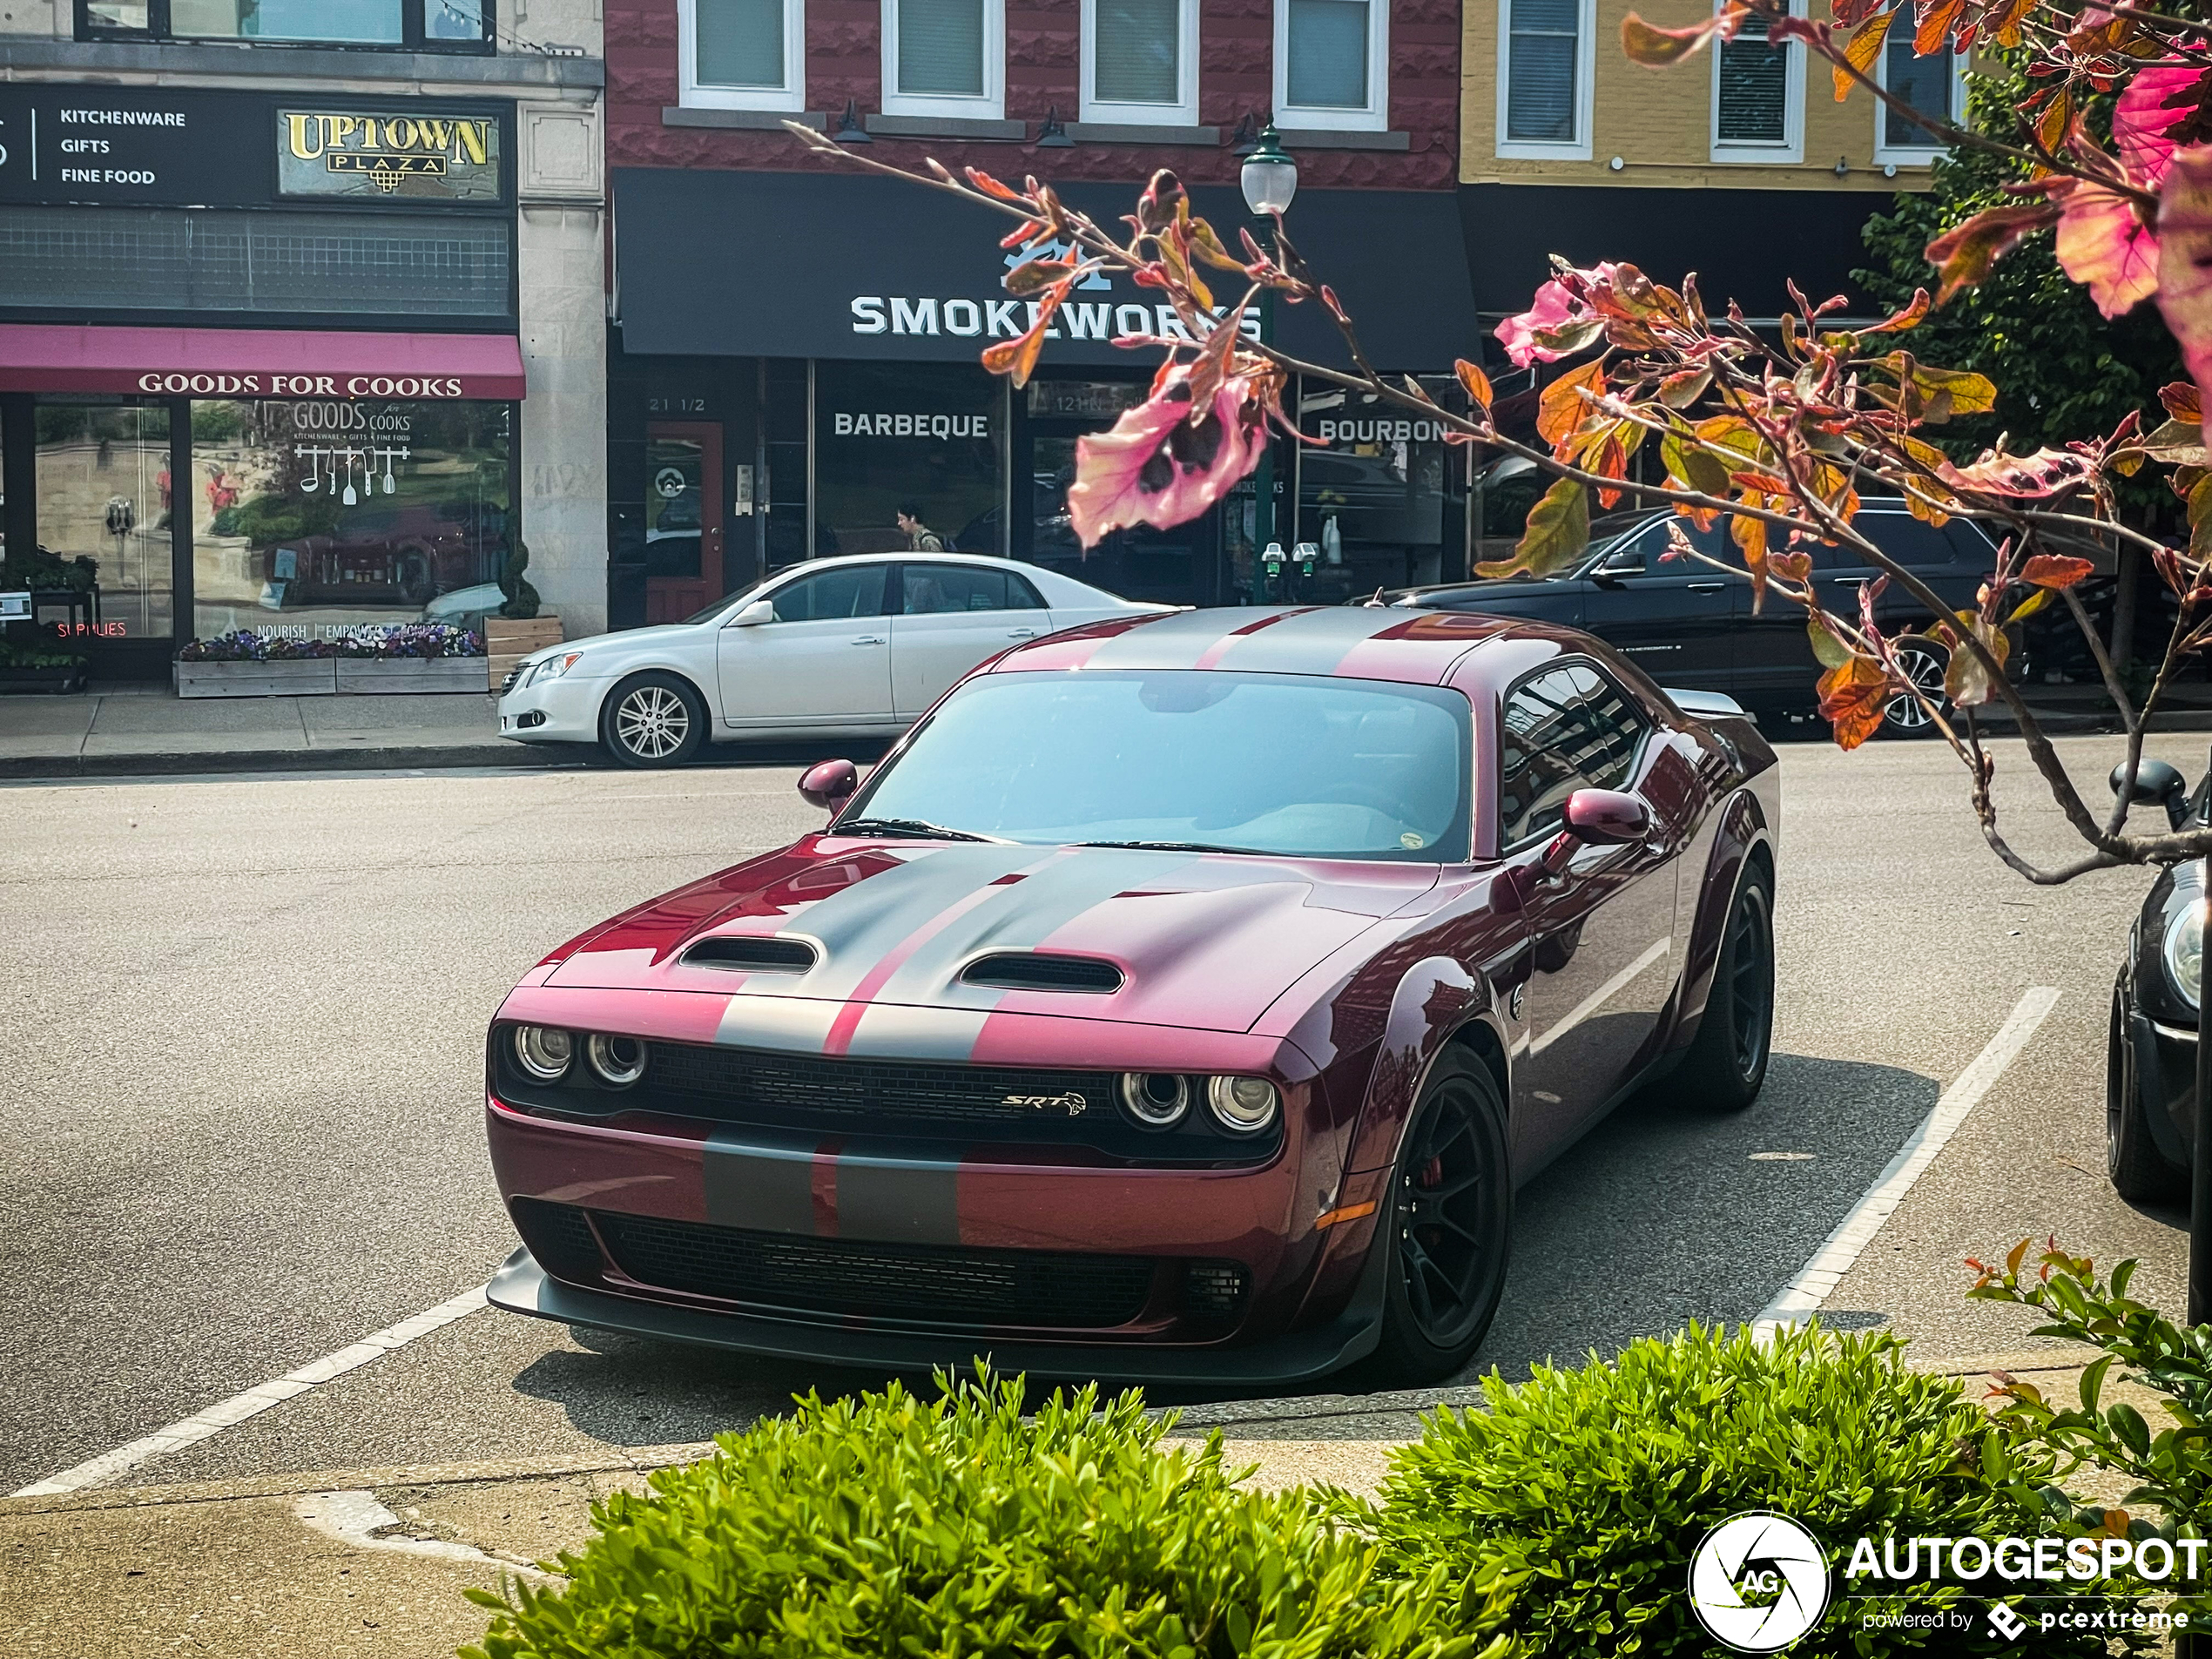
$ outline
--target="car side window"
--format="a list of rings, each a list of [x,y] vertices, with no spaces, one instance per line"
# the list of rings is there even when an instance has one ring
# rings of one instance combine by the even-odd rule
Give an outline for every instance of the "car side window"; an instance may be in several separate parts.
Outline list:
[[[786,622],[868,617],[883,614],[886,565],[852,566],[826,571],[792,583],[772,596],[775,622]]]
[[[1633,775],[1635,752],[1649,725],[1624,690],[1586,664],[1568,664],[1543,671],[1509,692],[1503,711],[1500,765],[1500,830],[1501,844],[1508,847],[1560,828],[1568,797],[1579,787],[1622,789]]]
[[[904,567],[902,614],[912,616],[999,610],[1009,608],[1008,574],[1001,570],[959,565],[910,564]]]
[[[1008,593],[1010,608],[1042,610],[1047,608],[1044,601],[1034,585],[1022,577],[1008,571],[1007,576]]]
[[[1861,529],[1886,553],[1902,565],[1920,568],[1947,565],[1954,561],[1953,545],[1943,530],[1905,512],[1885,512],[1867,515],[1858,521]]]

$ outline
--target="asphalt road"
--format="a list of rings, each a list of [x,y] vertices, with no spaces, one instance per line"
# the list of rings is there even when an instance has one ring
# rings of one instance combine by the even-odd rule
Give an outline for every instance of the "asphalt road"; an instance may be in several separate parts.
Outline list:
[[[161,780],[0,788],[0,1492],[66,1468],[338,1349],[477,1285],[512,1246],[483,1157],[478,1094],[482,1026],[508,986],[546,948],[625,904],[780,843],[816,822],[784,766],[647,774],[583,772]],[[1812,744],[1790,747],[1777,922],[1782,991],[1774,1067],[1763,1099],[1737,1118],[1634,1102],[1521,1194],[1508,1299],[1478,1364],[1513,1373],[1696,1319],[1749,1319],[1803,1264],[2032,986],[2057,988],[2058,1005],[1828,1302],[1842,1324],[1892,1326],[1929,1356],[1978,1355],[2028,1345],[2016,1312],[1963,1300],[1962,1257],[2047,1232],[2097,1258],[2143,1257],[2142,1289],[2176,1300],[2182,1258],[2177,1219],[2123,1206],[2103,1180],[2100,1122],[2106,999],[2125,928],[2148,878],[2126,871],[2038,890],[2003,870],[1979,841],[1954,763],[1935,745],[1897,744],[1844,756]],[[133,1481],[553,1453],[704,1439],[813,1387],[844,1389],[867,1378],[601,1337],[484,1311],[199,1445],[143,1464]],[[2008,745],[2000,795],[2030,844],[2062,851],[2046,799]],[[2092,786],[2116,752],[2110,739],[2067,739],[2068,763]],[[2161,752],[2195,774],[2202,740],[2182,738]]]

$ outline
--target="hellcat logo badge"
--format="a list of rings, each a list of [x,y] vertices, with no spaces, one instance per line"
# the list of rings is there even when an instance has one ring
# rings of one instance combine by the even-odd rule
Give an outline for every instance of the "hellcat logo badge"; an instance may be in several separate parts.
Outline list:
[[[1086,1110],[1089,1103],[1086,1096],[1076,1091],[1053,1096],[1009,1094],[1002,1098],[1001,1104],[1042,1112],[1057,1110],[1072,1118]]]

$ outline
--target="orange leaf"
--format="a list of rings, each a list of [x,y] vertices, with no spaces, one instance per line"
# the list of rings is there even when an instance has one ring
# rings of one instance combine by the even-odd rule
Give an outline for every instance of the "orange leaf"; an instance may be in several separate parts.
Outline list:
[[[1996,261],[2029,235],[2056,220],[2060,210],[2047,203],[2003,206],[1981,212],[1929,242],[1924,253],[1927,260],[1938,267],[1940,281],[1937,304],[1946,303],[1962,290],[1977,286],[1986,278]]]
[[[1603,390],[1604,376],[1602,361],[1590,361],[1566,373],[1545,388],[1540,397],[1537,429],[1546,441],[1556,445],[1575,429],[1590,408],[1580,393],[1586,388],[1595,392]]]
[[[2092,574],[2094,567],[2088,560],[2068,556],[2038,554],[2028,558],[2019,571],[2019,578],[2038,587],[2056,590],[2070,587]]]
[[[2188,381],[2175,381],[2161,388],[2159,395],[2162,405],[2175,420],[2202,425],[2202,407],[2200,395],[2196,387]]]
[[[1472,401],[1487,416],[1494,401],[1493,388],[1487,375],[1480,367],[1464,360],[1457,360],[1454,366],[1459,380]]]
[[[1001,201],[1010,203],[1022,203],[1024,199],[1018,193],[991,175],[974,167],[968,167],[964,170],[970,183],[978,189]]]
[[[1854,654],[1848,662],[1823,674],[1817,683],[1820,714],[1830,721],[1837,745],[1846,751],[1853,750],[1871,738],[1882,724],[1890,687],[1886,673],[1873,658]]]
[[[1916,54],[1923,57],[1934,55],[1945,50],[1952,32],[1966,10],[1966,0],[1936,0],[1918,13],[1919,20],[1913,43]]]
[[[1621,30],[1623,51],[1631,60],[1649,67],[1663,67],[1676,64],[1696,53],[1727,19],[1725,13],[1685,27],[1664,28],[1650,24],[1633,11],[1624,18]]]
[[[1854,34],[1844,47],[1845,60],[1863,73],[1871,77],[1885,38],[1896,13],[1885,11],[1867,20]],[[1840,65],[1832,71],[1835,102],[1844,102],[1855,81]]]

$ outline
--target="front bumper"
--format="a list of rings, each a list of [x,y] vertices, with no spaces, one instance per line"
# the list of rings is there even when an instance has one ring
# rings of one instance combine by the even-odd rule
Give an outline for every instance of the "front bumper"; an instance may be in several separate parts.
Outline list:
[[[499,732],[502,737],[526,743],[597,742],[599,711],[608,685],[604,679],[587,678],[573,671],[542,685],[520,685],[498,700]]]
[[[2134,1052],[2137,1086],[2153,1141],[2167,1161],[2186,1170],[2190,1164],[2196,1114],[2197,1038],[2195,1031],[2155,1020],[2136,1007],[2128,1011],[2128,1032]]]

